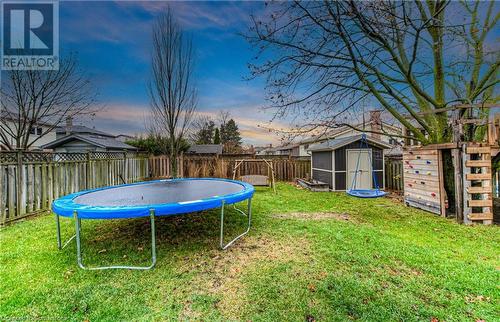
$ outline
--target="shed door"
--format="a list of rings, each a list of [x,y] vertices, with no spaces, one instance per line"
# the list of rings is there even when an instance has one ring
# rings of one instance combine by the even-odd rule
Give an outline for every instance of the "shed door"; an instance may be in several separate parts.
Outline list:
[[[348,171],[347,190],[351,188],[352,183],[355,176],[358,159],[359,154],[359,161],[358,172],[355,183],[352,187],[354,189],[372,189],[372,176],[370,162],[370,150],[367,149],[363,150],[347,150],[347,173]]]

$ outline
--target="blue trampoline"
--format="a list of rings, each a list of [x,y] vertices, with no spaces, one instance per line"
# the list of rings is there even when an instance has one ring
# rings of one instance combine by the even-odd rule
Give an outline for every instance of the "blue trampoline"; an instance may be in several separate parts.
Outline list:
[[[249,231],[251,223],[251,202],[254,192],[254,187],[249,184],[235,180],[208,178],[192,178],[190,179],[174,179],[153,181],[129,184],[84,191],[68,195],[54,201],[52,205],[52,209],[56,216],[58,248],[62,249],[74,238],[76,238],[78,264],[81,268],[94,270],[99,269],[121,268],[134,269],[150,269],[156,264],[155,235],[154,216],[165,216],[189,213],[216,208],[220,208],[220,245],[222,249],[226,249]],[[81,219],[105,219],[136,218],[138,217],[150,217],[151,228],[152,262],[150,266],[121,266],[89,267],[83,266],[81,247]],[[246,230],[228,243],[224,245],[224,206],[248,200],[248,209],[246,213],[234,207],[238,212],[249,218]],[[59,216],[75,218],[76,234],[62,246],[59,220]]]

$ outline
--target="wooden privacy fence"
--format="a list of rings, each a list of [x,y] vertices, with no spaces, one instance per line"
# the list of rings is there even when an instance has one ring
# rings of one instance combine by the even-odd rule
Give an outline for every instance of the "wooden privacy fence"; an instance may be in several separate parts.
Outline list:
[[[234,156],[230,155],[216,156],[205,156],[185,155],[178,158],[179,175],[183,177],[209,177],[232,178],[234,166],[237,160],[246,159],[240,155]],[[266,157],[266,160],[272,161],[276,180],[283,181],[293,181],[297,178],[304,178],[310,175],[310,157]],[[150,158],[149,168],[151,177],[171,177],[171,172],[168,156],[157,156]],[[256,174],[267,175],[268,169],[266,162],[251,162],[247,163],[243,163],[238,169],[236,176]]]
[[[403,191],[403,161],[399,158],[386,158],[385,163],[385,186],[386,190],[397,191],[395,192]]]
[[[0,225],[49,209],[53,200],[68,194],[83,190],[134,182],[152,178],[162,178],[172,176],[168,156],[151,156],[121,153],[94,152],[84,153],[10,152],[0,152]],[[211,177],[232,178],[232,173],[235,161],[243,158],[239,156],[210,157],[200,156],[180,156],[178,160],[179,174],[183,177]],[[310,170],[310,163],[309,158],[300,158],[266,157],[273,161],[275,172],[276,180],[287,181],[292,181],[296,178],[308,177]],[[237,176],[249,174],[267,174],[267,165],[263,163],[244,163],[238,171]]]
[[[148,156],[135,154],[98,152],[80,153],[44,153],[22,152],[0,152],[0,224],[4,224],[40,211],[48,210],[53,200],[65,195],[86,189],[90,189],[119,184],[134,182],[146,179],[149,174]]]
[[[0,152],[0,224],[4,224],[50,208],[52,201],[62,196],[82,190],[134,182],[154,178],[172,177],[168,156],[151,156],[118,152],[60,153],[32,152]],[[254,159],[254,156],[231,155],[215,156],[181,155],[178,159],[179,176],[184,177],[209,177],[232,178],[234,166],[237,161],[247,158]],[[310,178],[310,157],[302,157],[264,156],[266,160],[272,161],[276,180],[283,181],[293,181],[297,178]],[[403,169],[402,160],[387,159],[386,164],[386,189],[400,191],[403,187],[402,173]],[[268,168],[266,162],[248,162],[241,165],[237,170],[236,177],[255,174],[268,175]]]

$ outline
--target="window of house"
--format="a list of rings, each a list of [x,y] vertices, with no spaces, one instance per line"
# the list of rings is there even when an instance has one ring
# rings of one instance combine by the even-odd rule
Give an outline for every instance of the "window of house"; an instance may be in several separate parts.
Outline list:
[[[30,130],[30,135],[42,135],[43,130],[42,127],[32,127]]]

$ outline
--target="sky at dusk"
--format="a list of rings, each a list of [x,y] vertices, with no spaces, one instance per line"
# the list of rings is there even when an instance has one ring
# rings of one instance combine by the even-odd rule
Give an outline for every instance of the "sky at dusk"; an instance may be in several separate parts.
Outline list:
[[[115,134],[139,134],[145,132],[145,118],[149,111],[149,101],[146,86],[150,70],[151,30],[152,23],[158,14],[170,6],[182,28],[192,36],[196,51],[196,73],[199,96],[198,112],[203,114],[216,116],[219,110],[228,110],[238,123],[246,144],[257,144],[278,143],[279,137],[257,126],[265,124],[272,118],[271,112],[262,109],[265,105],[263,80],[244,80],[250,74],[247,65],[255,53],[241,34],[248,31],[250,20],[250,14],[261,14],[265,7],[263,2],[97,2],[60,2],[60,41],[61,55],[70,52],[77,52],[81,67],[91,79],[99,93],[99,101],[106,107],[93,118],[87,117],[76,122]]]

